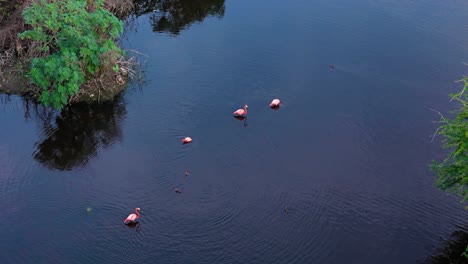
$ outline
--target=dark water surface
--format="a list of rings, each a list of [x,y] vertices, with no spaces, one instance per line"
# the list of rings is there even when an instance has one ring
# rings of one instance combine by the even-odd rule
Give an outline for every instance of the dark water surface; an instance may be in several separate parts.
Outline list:
[[[432,159],[443,157],[438,138],[431,144],[438,117],[430,108],[446,113],[457,106],[449,102],[448,93],[461,88],[454,82],[467,71],[461,62],[468,61],[468,2],[459,0],[365,0],[349,1],[319,0],[219,1],[139,1],[139,17],[131,22],[124,41],[125,45],[146,55],[146,83],[140,89],[135,85],[114,102],[97,106],[76,106],[57,113],[43,111],[17,97],[0,97],[0,263],[421,263],[435,253],[450,235],[468,224],[466,211],[457,199],[434,188],[435,175],[427,169]],[[123,220],[136,207],[142,207],[139,228],[124,227]],[[231,113],[245,104],[249,104],[249,117],[245,122],[234,119]],[[268,103],[277,96],[285,102],[277,112],[268,108]],[[188,145],[180,144],[183,136],[193,136],[194,142]],[[176,187],[182,190],[181,195],[172,191]]]

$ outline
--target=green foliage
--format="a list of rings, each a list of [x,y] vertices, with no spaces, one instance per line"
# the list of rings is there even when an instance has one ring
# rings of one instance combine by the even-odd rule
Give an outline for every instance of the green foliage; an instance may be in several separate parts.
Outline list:
[[[20,34],[21,39],[29,39],[37,42],[39,50],[48,54],[46,57],[34,58],[32,62],[29,74],[31,81],[42,89],[40,100],[43,104],[60,108],[66,104],[71,96],[77,93],[80,87],[85,81],[95,77],[110,69],[116,69],[116,61],[124,53],[114,42],[121,35],[123,26],[121,21],[108,11],[103,8],[103,1],[99,0],[92,4],[85,0],[36,0],[32,5],[23,11],[24,21],[33,28]]]
[[[451,151],[446,159],[441,162],[434,162],[432,166],[433,170],[437,171],[439,177],[436,184],[440,189],[445,190],[452,191],[463,197],[463,201],[468,200],[468,97],[465,92],[468,88],[468,77],[463,78],[464,88],[460,93],[452,95],[452,97],[461,103],[461,108],[454,119],[450,119],[443,117],[441,121],[442,125],[439,129],[439,134],[444,135],[444,148],[448,149]]]

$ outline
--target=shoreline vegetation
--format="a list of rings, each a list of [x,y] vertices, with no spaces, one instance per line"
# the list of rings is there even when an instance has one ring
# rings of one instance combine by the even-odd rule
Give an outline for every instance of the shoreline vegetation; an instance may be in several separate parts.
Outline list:
[[[436,111],[440,116],[440,126],[434,135],[443,135],[443,148],[449,150],[447,157],[442,162],[434,161],[431,169],[437,172],[438,178],[435,185],[442,190],[452,192],[461,197],[463,202],[468,201],[468,90],[468,76],[459,81],[463,83],[463,87],[461,91],[455,94],[451,94],[452,100],[456,101],[461,105],[458,110],[453,112],[455,118],[448,118]]]
[[[0,93],[22,95],[58,109],[70,103],[102,101],[111,100],[125,89],[129,78],[135,76],[137,63],[136,58],[127,56],[123,50],[116,44],[123,30],[123,20],[131,14],[134,8],[132,0],[103,0],[99,1],[83,0],[76,1],[42,0],[0,0]]]
[[[438,177],[436,181],[436,186],[443,191],[451,192],[462,198],[461,202],[464,203],[468,201],[468,90],[468,75],[459,81],[463,83],[463,87],[461,91],[455,94],[451,94],[452,99],[459,103],[460,107],[457,111],[453,111],[454,117],[449,119],[436,110],[440,117],[440,125],[434,135],[439,135],[443,136],[442,144],[444,149],[448,149],[448,153],[445,159],[441,161],[433,161],[431,169],[437,173]],[[450,242],[445,246],[444,253],[432,258],[433,263],[468,263],[468,249],[466,232],[458,232],[462,235],[456,235],[460,237],[456,242]]]

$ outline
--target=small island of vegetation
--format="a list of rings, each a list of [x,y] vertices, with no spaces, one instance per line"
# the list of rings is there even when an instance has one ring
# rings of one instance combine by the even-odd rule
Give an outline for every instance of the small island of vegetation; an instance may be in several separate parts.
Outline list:
[[[116,43],[123,30],[123,23],[119,18],[123,18],[131,12],[133,5],[131,0],[100,0],[96,1],[84,0],[40,0],[28,1],[18,0],[14,1],[0,1],[0,70],[5,79],[14,79],[15,81],[1,85],[0,91],[7,93],[13,93],[27,95],[39,100],[42,104],[59,109],[71,102],[103,100],[110,99],[124,89],[128,78],[133,71],[134,59],[126,57],[125,53]]]

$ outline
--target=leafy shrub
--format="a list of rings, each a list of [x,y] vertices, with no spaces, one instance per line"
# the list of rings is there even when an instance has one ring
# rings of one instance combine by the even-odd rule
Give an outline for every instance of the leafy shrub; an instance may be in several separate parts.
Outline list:
[[[460,102],[462,107],[454,119],[449,119],[442,116],[442,125],[439,129],[439,133],[445,137],[444,142],[444,148],[451,150],[447,158],[441,162],[434,162],[432,167],[438,174],[438,179],[436,184],[439,189],[452,191],[463,197],[463,201],[468,200],[468,95],[464,94],[468,87],[468,78],[464,78],[464,88],[460,93],[452,95],[452,97]]]
[[[47,52],[47,56],[33,59],[29,74],[31,81],[42,89],[40,100],[44,105],[51,105],[58,109],[65,105],[71,96],[77,93],[84,82],[90,79],[98,77],[106,71],[111,69],[118,70],[116,61],[124,52],[114,43],[122,32],[123,26],[121,21],[108,11],[103,8],[103,1],[99,0],[95,2],[84,0],[37,0],[22,12],[26,24],[30,25],[32,29],[19,34],[22,39],[28,39],[37,42],[39,51]]]

